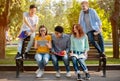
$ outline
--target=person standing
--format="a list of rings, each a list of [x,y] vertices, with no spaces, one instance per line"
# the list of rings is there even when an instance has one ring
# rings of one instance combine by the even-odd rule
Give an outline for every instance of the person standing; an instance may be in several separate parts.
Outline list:
[[[34,48],[35,46],[36,52],[37,52],[35,56],[35,61],[36,59],[39,68],[36,73],[37,75],[36,76],[37,78],[42,77],[42,76],[44,73],[44,69],[48,62],[50,58],[50,54],[51,44],[51,36],[47,34],[47,28],[43,25],[42,24],[39,28],[39,36],[38,34],[35,38],[35,43]]]
[[[102,33],[102,24],[100,19],[97,13],[94,9],[90,8],[89,9],[89,4],[88,0],[83,0],[81,3],[82,10],[81,10],[78,23],[81,25],[84,31],[87,35],[90,42],[91,43],[93,44],[98,51],[100,55],[101,58],[105,58],[106,56],[105,57],[104,47],[104,43],[102,35],[101,31]],[[96,42],[94,38],[94,36],[98,35],[96,36],[98,36],[99,43]]]
[[[62,59],[65,65],[66,69],[66,77],[70,77],[72,75],[70,73],[69,60],[68,54],[70,50],[70,39],[69,35],[63,33],[63,31],[64,31],[62,26],[56,26],[54,30],[55,30],[55,34],[52,35],[52,50],[51,48],[52,55],[51,56],[54,67],[56,71],[56,77],[59,78],[60,76],[60,70],[58,60],[61,59]]]
[[[29,35],[30,35],[30,41],[28,43],[27,47],[25,51],[25,58],[27,58],[27,55],[30,49],[33,44],[33,41],[35,36],[35,32],[37,27],[38,21],[38,16],[34,13],[36,13],[37,7],[34,5],[30,5],[29,10],[29,12],[24,12],[23,15],[23,23],[20,33],[25,32]],[[18,44],[18,51],[16,57],[16,59],[21,59],[22,58],[22,54],[21,53],[23,41],[25,39],[21,38],[20,37]]]
[[[89,50],[89,46],[88,39],[87,35],[83,32],[82,27],[78,24],[74,24],[72,28],[71,43],[71,47],[70,52],[71,50],[70,56],[71,56],[74,69],[77,75],[77,79],[78,81],[82,81],[82,78],[80,73],[80,69],[78,65],[79,64],[86,76],[86,79],[89,80],[90,78],[90,74],[88,73],[88,69],[85,63],[85,61],[87,58],[87,53]]]

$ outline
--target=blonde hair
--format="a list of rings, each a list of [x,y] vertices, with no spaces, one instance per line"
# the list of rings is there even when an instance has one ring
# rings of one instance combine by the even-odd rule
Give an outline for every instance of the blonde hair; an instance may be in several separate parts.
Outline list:
[[[85,3],[86,4],[88,5],[90,3],[87,1],[83,1],[82,0],[81,5]]]

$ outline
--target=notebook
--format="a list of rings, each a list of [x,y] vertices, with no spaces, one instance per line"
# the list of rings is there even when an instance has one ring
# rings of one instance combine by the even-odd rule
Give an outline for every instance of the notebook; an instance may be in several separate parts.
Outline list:
[[[28,36],[26,31],[22,31],[18,37],[18,38],[23,39],[27,38]]]

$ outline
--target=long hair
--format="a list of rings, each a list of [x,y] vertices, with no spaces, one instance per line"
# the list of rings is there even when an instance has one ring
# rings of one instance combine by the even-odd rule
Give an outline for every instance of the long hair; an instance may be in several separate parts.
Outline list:
[[[38,32],[39,32],[39,36],[41,36],[40,30],[41,28],[45,28],[46,30],[45,36],[46,35],[48,34],[48,30],[47,29],[44,25],[40,25]]]
[[[76,37],[76,33],[74,31],[74,27],[78,30],[79,36],[80,37],[84,36],[85,34],[80,24],[74,24],[72,28],[72,33],[74,36],[75,37]]]

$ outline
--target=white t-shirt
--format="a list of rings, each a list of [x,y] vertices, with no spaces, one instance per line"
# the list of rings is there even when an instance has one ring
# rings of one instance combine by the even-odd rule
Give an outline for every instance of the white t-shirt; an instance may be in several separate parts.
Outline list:
[[[38,17],[39,16],[35,15],[32,17],[30,17],[28,12],[24,12],[23,15],[24,18],[25,16],[27,20],[32,27],[33,27],[38,24]],[[20,30],[25,31],[30,31],[30,29],[23,21],[22,29]]]

